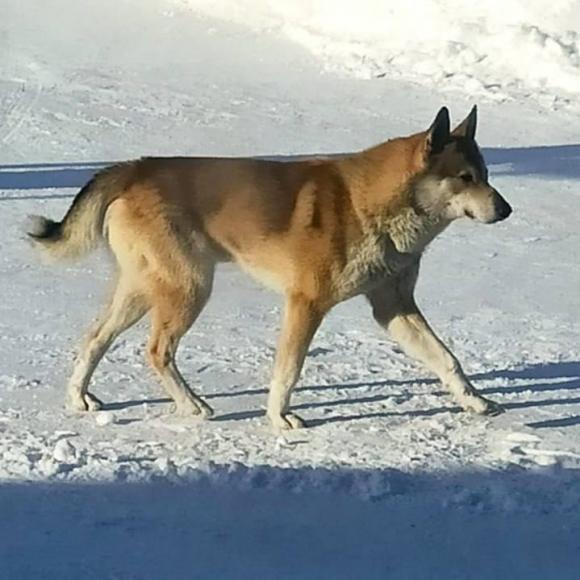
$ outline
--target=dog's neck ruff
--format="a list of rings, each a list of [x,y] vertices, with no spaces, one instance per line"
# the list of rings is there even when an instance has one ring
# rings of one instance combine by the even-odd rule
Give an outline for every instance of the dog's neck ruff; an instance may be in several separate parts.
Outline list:
[[[388,235],[392,242],[398,252],[408,254],[406,253],[420,254],[433,239],[446,228],[449,222],[438,218],[434,218],[425,213],[418,213],[413,207],[409,207],[402,210],[395,216],[391,216],[379,226],[382,233]]]

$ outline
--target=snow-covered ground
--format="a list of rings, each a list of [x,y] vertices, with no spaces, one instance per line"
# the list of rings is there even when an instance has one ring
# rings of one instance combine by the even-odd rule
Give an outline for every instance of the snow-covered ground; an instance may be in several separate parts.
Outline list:
[[[532,97],[546,106],[558,108],[576,105],[576,97],[580,89],[580,4],[575,0],[491,0],[475,3],[464,0],[413,0],[406,2],[390,2],[383,0],[292,0],[173,0],[177,5],[189,7],[194,12],[249,25],[253,30],[275,32],[291,39],[322,59],[323,65],[333,71],[362,78],[403,78],[432,86],[442,84],[461,92],[467,91],[497,101]]]
[[[559,17],[549,12],[540,24],[556,39],[568,38],[569,58],[556,59],[547,47],[529,66],[525,42],[505,42],[503,59],[513,50],[514,70],[482,64],[469,74],[484,81],[503,75],[497,92],[466,82],[461,91],[457,75],[407,75],[395,61],[381,78],[359,78],[340,46],[327,42],[321,52],[286,30],[307,29],[319,39],[339,34],[347,22],[365,63],[389,53],[379,41],[380,3],[358,1],[356,13],[343,5],[327,18],[330,3],[314,3],[307,19],[301,2],[242,2],[243,11],[223,11],[229,2],[106,0],[82,4],[71,0],[3,0],[0,33],[0,578],[321,578],[577,578],[580,567],[580,271],[578,265],[580,198],[580,132],[577,43],[579,2],[561,2]],[[460,413],[429,375],[401,354],[373,322],[362,299],[340,305],[325,322],[312,347],[294,402],[314,428],[277,438],[264,423],[262,410],[280,312],[280,299],[229,266],[219,272],[212,302],[182,344],[181,369],[216,408],[216,420],[203,423],[175,418],[143,359],[146,322],[122,337],[98,369],[93,390],[108,403],[106,411],[90,416],[69,415],[62,408],[64,386],[74,349],[107,293],[111,270],[104,254],[64,267],[44,267],[23,239],[21,225],[27,213],[62,215],[80,185],[104,162],[147,154],[238,155],[290,155],[351,150],[426,127],[442,103],[459,119],[476,101],[480,104],[480,138],[496,186],[516,208],[513,217],[498,226],[456,224],[435,242],[425,258],[418,296],[427,316],[456,353],[482,392],[505,405],[509,412],[492,420]],[[472,40],[483,64],[497,53],[469,28],[472,11],[451,0],[417,4],[455,17],[453,30]],[[505,31],[512,22],[529,24],[554,5],[513,0],[494,22]],[[400,44],[409,37],[407,9],[395,15]],[[456,67],[436,46],[428,59],[432,66]],[[435,17],[429,31],[443,42],[442,22]],[[407,57],[420,64],[418,45],[411,44]],[[539,84],[541,58],[550,63],[544,81]],[[477,16],[491,31],[491,12]]]

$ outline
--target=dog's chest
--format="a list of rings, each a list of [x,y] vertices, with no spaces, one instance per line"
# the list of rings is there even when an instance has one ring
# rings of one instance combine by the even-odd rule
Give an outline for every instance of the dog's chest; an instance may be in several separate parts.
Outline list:
[[[410,208],[396,216],[390,218],[383,223],[378,222],[375,227],[368,230],[350,249],[347,263],[338,276],[337,289],[341,299],[343,299],[366,292],[386,279],[398,276],[408,268],[416,264],[427,245],[448,225],[441,221],[433,222],[426,217],[418,215]]]
[[[371,289],[386,278],[397,276],[403,271],[419,259],[419,254],[408,252],[399,252],[395,247],[391,239],[387,236],[381,236],[367,235],[360,242],[351,249],[347,263],[338,276],[336,282],[336,287],[342,300],[365,292]]]

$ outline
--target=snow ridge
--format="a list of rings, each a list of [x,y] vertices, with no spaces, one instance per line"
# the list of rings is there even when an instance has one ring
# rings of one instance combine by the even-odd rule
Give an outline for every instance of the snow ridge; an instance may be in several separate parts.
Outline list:
[[[573,0],[556,0],[547,6],[544,1],[498,0],[476,3],[453,0],[421,0],[393,3],[376,0],[353,2],[342,0],[297,0],[285,2],[270,0],[178,0],[197,12],[246,25],[256,30],[285,35],[322,59],[327,69],[360,78],[390,77],[401,78],[497,100],[519,97],[532,97],[551,108],[563,105],[574,105],[574,95],[580,94],[580,2]]]

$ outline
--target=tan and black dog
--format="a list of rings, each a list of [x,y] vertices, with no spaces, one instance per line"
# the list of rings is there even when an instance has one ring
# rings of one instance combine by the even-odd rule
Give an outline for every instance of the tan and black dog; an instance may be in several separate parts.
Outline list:
[[[275,428],[289,429],[305,426],[302,420],[290,411],[290,396],[302,368],[307,349],[324,316],[337,303],[364,293],[372,306],[374,317],[408,352],[436,374],[464,409],[484,414],[498,413],[501,407],[481,397],[465,376],[460,364],[429,327],[413,298],[422,253],[426,246],[455,219],[466,217],[489,224],[509,217],[512,208],[489,183],[485,164],[475,140],[476,107],[455,130],[450,131],[448,110],[442,107],[429,129],[411,136],[394,139],[360,152],[329,158],[316,158],[289,162],[228,158],[149,158],[117,164],[101,171],[79,192],[61,223],[36,216],[28,232],[32,240],[55,258],[71,258],[83,255],[105,238],[118,264],[118,283],[112,300],[100,322],[92,330],[76,361],[68,387],[68,406],[78,411],[100,409],[100,401],[87,390],[93,370],[115,338],[150,311],[152,328],[148,351],[149,360],[180,413],[211,416],[213,410],[190,389],[176,365],[175,356],[179,341],[199,315],[211,293],[216,263],[230,260],[285,296],[285,314],[270,387],[267,415]]]

